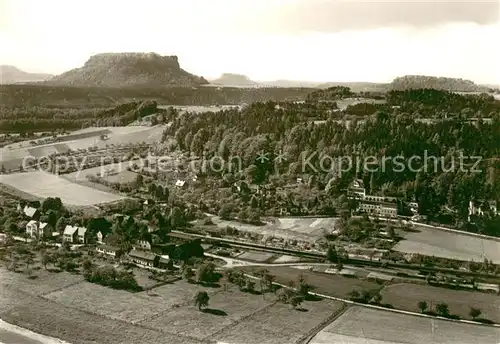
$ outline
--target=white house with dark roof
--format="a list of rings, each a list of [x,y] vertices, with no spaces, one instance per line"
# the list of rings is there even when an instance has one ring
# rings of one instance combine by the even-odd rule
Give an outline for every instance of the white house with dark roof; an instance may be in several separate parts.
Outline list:
[[[66,241],[72,243],[80,243],[82,244],[87,243],[87,238],[86,234],[88,228],[75,226],[67,225],[64,230],[63,235],[63,241]]]
[[[48,223],[31,220],[26,225],[26,234],[31,238],[38,238],[40,239],[49,237],[52,235],[52,231]]]
[[[38,220],[40,216],[40,213],[38,209],[31,207],[26,205],[23,209],[23,211],[24,215],[31,219]]]
[[[88,240],[87,235],[87,228],[83,227],[78,227],[78,232],[77,230],[78,238],[78,242],[83,244],[87,243]]]
[[[72,243],[76,243],[78,240],[78,227],[75,226],[67,225],[64,230],[63,235],[63,241]]]

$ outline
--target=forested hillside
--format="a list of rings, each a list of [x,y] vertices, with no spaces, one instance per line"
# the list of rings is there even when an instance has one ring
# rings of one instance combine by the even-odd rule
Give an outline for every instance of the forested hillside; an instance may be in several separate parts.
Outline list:
[[[197,156],[205,155],[207,159],[214,156],[220,156],[227,162],[233,157],[241,158],[243,171],[233,174],[236,180],[247,179],[254,183],[282,186],[292,183],[299,177],[308,182],[308,186],[288,191],[288,195],[276,203],[289,202],[305,207],[316,213],[338,212],[342,207],[341,197],[350,181],[356,177],[364,179],[370,193],[388,196],[396,196],[408,201],[417,200],[420,205],[420,213],[441,221],[457,221],[466,219],[468,201],[498,200],[500,195],[500,117],[498,109],[490,113],[492,121],[488,123],[478,122],[471,124],[454,120],[429,123],[415,122],[410,115],[395,108],[392,112],[378,111],[362,123],[355,120],[348,125],[331,117],[327,120],[316,124],[311,121],[311,111],[303,111],[307,104],[278,104],[270,102],[254,104],[242,111],[226,111],[215,113],[185,115],[177,119],[164,134],[165,141],[174,136],[178,148]],[[368,167],[352,168],[339,171],[338,161],[340,157],[372,162]],[[218,174],[221,178],[231,172],[231,165],[226,165],[224,171]],[[256,160],[264,151],[270,160],[262,161]],[[399,166],[392,158],[401,156],[404,167]],[[483,231],[499,231],[489,223]],[[451,216],[445,206],[458,212]],[[321,116],[322,110],[316,108],[316,118]],[[424,164],[426,157],[434,157],[441,160],[429,160]],[[411,157],[421,157],[408,165]],[[272,158],[280,156],[279,163],[274,163]],[[437,107],[433,110],[438,113],[444,110]],[[460,98],[459,102],[468,102]],[[459,165],[461,155],[463,163]]]

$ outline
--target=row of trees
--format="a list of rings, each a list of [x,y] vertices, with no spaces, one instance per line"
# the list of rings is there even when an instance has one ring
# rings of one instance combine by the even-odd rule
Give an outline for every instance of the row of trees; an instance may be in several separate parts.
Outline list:
[[[422,314],[437,315],[448,318],[455,318],[458,316],[451,315],[449,308],[447,303],[441,302],[435,304],[434,308],[433,310],[431,305],[430,307],[427,301],[419,301],[417,305],[418,309],[420,310]],[[479,308],[474,307],[470,307],[469,315],[474,321],[478,320],[482,312]]]

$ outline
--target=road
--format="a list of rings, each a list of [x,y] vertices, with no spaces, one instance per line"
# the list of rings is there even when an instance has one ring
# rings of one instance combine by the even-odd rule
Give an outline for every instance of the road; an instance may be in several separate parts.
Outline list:
[[[71,344],[55,338],[42,335],[28,330],[11,324],[4,321],[0,320],[0,344]]]

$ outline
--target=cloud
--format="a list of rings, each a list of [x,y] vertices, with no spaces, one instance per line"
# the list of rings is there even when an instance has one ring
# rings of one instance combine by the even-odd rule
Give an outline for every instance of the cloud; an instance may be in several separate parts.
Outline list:
[[[468,22],[484,25],[495,23],[499,21],[500,2],[492,0],[482,1],[410,1],[406,0],[392,1],[371,1],[309,0],[296,3],[292,6],[283,7],[274,28],[280,31],[308,31],[335,32],[345,30],[362,30],[402,25],[423,28],[449,23]]]

